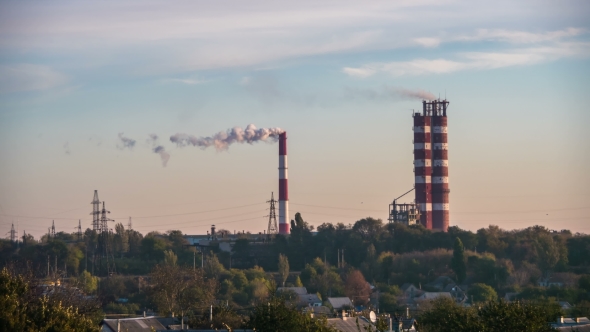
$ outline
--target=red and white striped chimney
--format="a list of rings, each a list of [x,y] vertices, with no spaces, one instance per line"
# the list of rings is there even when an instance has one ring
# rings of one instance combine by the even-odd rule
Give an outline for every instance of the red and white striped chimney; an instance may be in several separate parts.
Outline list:
[[[288,174],[287,151],[287,139],[286,132],[279,134],[279,201],[278,199],[279,207],[279,234],[290,234],[290,226],[288,202]]]
[[[415,184],[415,201],[420,210],[420,221],[423,226],[428,229],[432,229],[432,207],[431,184],[432,167],[431,162],[432,157],[431,144],[431,119],[428,113],[426,102],[423,102],[423,113],[413,113],[414,123],[414,162]]]
[[[441,101],[432,101],[433,108],[432,119],[432,140],[433,158],[432,162],[433,166],[432,171],[432,196],[433,218],[433,229],[446,232],[449,226],[449,198],[448,163],[447,119],[446,113],[449,102],[445,100]]]

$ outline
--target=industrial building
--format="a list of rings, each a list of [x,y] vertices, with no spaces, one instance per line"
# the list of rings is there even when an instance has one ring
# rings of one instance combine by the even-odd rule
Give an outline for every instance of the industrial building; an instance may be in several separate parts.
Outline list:
[[[423,107],[422,112],[413,112],[414,151],[414,188],[394,200],[389,209],[389,222],[399,222],[409,225],[420,222],[427,229],[447,232],[449,225],[449,192],[448,168],[447,109],[449,104],[447,100],[422,101]],[[415,202],[398,204],[397,200],[413,190],[415,191]]]

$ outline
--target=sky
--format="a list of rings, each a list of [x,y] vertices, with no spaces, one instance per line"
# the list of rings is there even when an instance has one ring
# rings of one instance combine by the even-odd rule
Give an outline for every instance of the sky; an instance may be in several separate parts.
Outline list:
[[[278,193],[278,146],[272,139],[205,148],[175,142],[171,137],[208,137],[236,127],[279,128],[288,132],[290,219],[297,211],[315,228],[325,222],[351,224],[365,216],[386,220],[391,201],[413,187],[412,112],[421,110],[421,96],[448,98],[450,224],[473,231],[491,225],[514,230],[536,225],[590,234],[590,88],[590,4],[586,1],[249,1],[119,1],[91,2],[67,1],[1,1],[0,9],[0,237],[8,233],[11,226],[39,237],[55,222],[56,231],[74,232],[80,220],[83,230],[91,226],[91,201],[95,189],[115,222],[129,223],[141,233],[178,229],[189,234],[204,234],[212,225],[232,231],[263,232],[267,227],[271,192]],[[412,202],[413,193],[399,200]]]

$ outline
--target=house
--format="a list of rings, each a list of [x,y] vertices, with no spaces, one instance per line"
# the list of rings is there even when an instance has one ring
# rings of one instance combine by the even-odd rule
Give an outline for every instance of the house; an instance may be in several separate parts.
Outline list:
[[[99,325],[101,326],[101,331],[106,332],[117,332],[121,331],[132,332],[142,332],[163,331],[168,329],[160,323],[157,318],[152,316],[150,317],[127,318],[117,319],[103,319]]]
[[[559,318],[557,322],[551,324],[551,326],[559,331],[567,331],[590,332],[590,321],[587,317],[569,318],[564,318],[563,316]]]
[[[298,302],[298,306],[302,306],[306,307],[311,306],[322,306],[322,301],[317,294],[308,294],[306,287],[277,287],[277,293],[284,292],[289,292],[293,293],[297,296]]]
[[[552,287],[550,286],[559,287],[569,287],[574,286],[578,283],[579,276],[572,273],[553,273],[543,277],[538,280],[538,285],[542,287]]]
[[[277,290],[277,292],[281,292],[290,291],[298,295],[304,295],[308,294],[307,289],[304,287],[278,287]]]
[[[353,308],[353,305],[351,301],[348,297],[328,297],[328,301],[332,307],[334,309],[339,311],[343,309]]]
[[[437,290],[442,291],[447,285],[451,285],[455,286],[455,283],[453,279],[447,276],[438,276],[434,281],[429,283],[425,285],[435,289],[439,289]]]
[[[399,317],[395,316],[395,317],[390,318],[390,325],[391,323],[390,331],[399,332],[403,332],[410,331],[412,332],[417,331],[417,324],[415,319],[413,318],[407,318]]]
[[[570,302],[564,301],[559,301],[558,303],[562,310],[566,311],[572,308],[572,305],[568,303]]]
[[[331,315],[333,313],[332,312],[329,307],[323,306],[309,306],[311,307],[307,307],[303,308],[303,312],[306,313],[313,313],[314,315],[327,316]]]
[[[357,320],[360,327],[360,331],[364,331],[375,330],[374,325],[362,317],[349,317],[345,314],[341,317],[337,318],[333,318],[327,319],[328,325],[334,328],[339,331],[344,332],[358,332],[359,330],[357,326]]]
[[[306,294],[302,295],[298,294],[299,300],[299,305],[301,306],[305,306],[318,307],[322,305],[322,301],[319,298],[317,294]]]
[[[450,293],[455,301],[458,303],[462,303],[466,301],[468,298],[467,293],[459,286],[453,283],[445,286],[442,291]]]
[[[422,292],[421,290],[416,287],[412,284],[408,283],[404,283],[400,288],[403,294],[408,297],[410,298],[414,298],[414,297]]]
[[[453,299],[453,296],[448,292],[423,292],[423,293],[415,298],[415,300],[433,300],[437,298],[443,297],[447,297]]]

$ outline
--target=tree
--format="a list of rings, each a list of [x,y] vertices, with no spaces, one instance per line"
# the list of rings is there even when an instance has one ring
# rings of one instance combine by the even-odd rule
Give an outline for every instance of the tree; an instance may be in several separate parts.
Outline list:
[[[494,301],[497,299],[497,294],[495,290],[491,286],[481,283],[476,283],[471,285],[468,291],[468,295],[472,298],[475,303],[479,302],[483,302]]]
[[[462,241],[457,237],[456,237],[454,246],[453,257],[451,262],[451,266],[456,276],[458,283],[462,283],[465,280],[467,271],[465,254],[464,247]]]
[[[176,265],[178,258],[172,250],[168,250],[164,251],[164,263],[169,266],[176,266]]]
[[[543,332],[556,331],[548,324],[556,319],[558,313],[554,310],[556,305],[550,306],[543,304],[531,302],[518,302],[490,301],[485,303],[478,308],[474,307],[463,307],[451,299],[442,297],[431,301],[432,307],[422,314],[419,319],[421,331],[430,332],[464,332],[477,331],[484,332],[507,331]]]
[[[62,301],[54,301],[50,298],[39,293],[39,287],[33,283],[33,278],[29,276],[11,274],[5,267],[0,273],[0,331],[7,331],[89,331],[100,331],[98,324],[92,317],[79,313],[78,307]]]
[[[326,318],[312,318],[310,315],[303,313],[292,306],[287,305],[284,300],[278,297],[273,297],[267,302],[261,303],[255,307],[253,312],[250,316],[249,327],[261,332],[277,332],[298,331],[321,332],[336,332],[336,330],[327,324]]]
[[[202,270],[194,270],[193,268],[165,265],[157,265],[150,274],[151,279],[153,295],[152,299],[157,306],[160,313],[164,315],[172,313],[178,313],[183,317],[190,310],[209,305],[213,300],[217,290],[217,283],[215,279],[206,279]]]
[[[294,284],[295,287],[303,287],[303,285],[301,281],[300,276],[297,276]]]
[[[348,275],[346,279],[345,290],[345,295],[351,299],[355,305],[366,305],[369,301],[371,290],[369,285],[362,274],[359,270],[352,270]]]
[[[285,286],[285,282],[289,274],[289,265],[288,258],[284,255],[279,253],[278,272],[279,276],[282,283],[283,287]]]
[[[94,276],[92,276],[88,271],[84,271],[78,276],[78,281],[81,287],[86,294],[91,294],[96,291],[98,283],[98,278]]]

